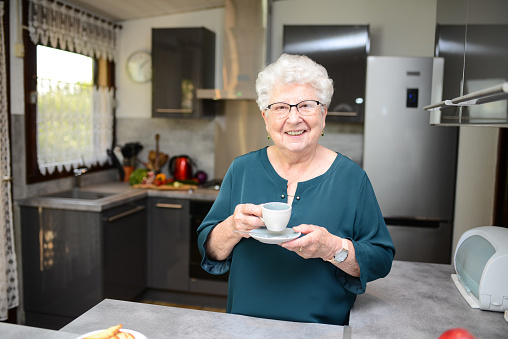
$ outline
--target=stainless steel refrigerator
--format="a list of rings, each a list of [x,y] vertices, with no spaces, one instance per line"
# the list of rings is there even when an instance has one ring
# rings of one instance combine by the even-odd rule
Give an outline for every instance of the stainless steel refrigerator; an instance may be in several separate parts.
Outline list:
[[[441,263],[450,263],[451,255],[458,129],[454,127],[439,127],[429,125],[429,113],[422,108],[432,102],[440,101],[444,61],[440,58],[408,57],[368,57],[365,105],[364,154],[363,165],[373,185],[380,207],[393,239],[397,251],[395,259],[400,260]]]

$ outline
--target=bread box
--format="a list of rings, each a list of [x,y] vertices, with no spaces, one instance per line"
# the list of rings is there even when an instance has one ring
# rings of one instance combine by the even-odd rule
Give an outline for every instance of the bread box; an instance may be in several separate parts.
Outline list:
[[[452,274],[452,278],[459,291],[471,307],[486,310],[503,312],[508,309],[508,228],[492,226],[484,226],[468,230],[461,237],[458,242],[454,257],[454,265],[456,274]]]

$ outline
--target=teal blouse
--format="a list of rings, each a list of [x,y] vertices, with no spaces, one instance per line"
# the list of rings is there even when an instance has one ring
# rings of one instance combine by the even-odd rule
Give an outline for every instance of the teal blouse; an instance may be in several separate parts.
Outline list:
[[[349,239],[353,242],[361,273],[359,278],[350,276],[332,264],[319,258],[304,259],[296,254],[277,245],[260,243],[253,238],[244,238],[236,245],[229,258],[223,261],[213,261],[206,256],[205,246],[208,235],[215,226],[234,213],[236,205],[247,203],[258,204],[275,201],[287,202],[286,189],[287,181],[278,175],[268,160],[266,148],[238,157],[234,160],[225,176],[218,196],[210,211],[198,229],[198,243],[203,259],[201,265],[203,269],[212,274],[223,274],[229,271],[227,312],[258,317],[301,322],[313,322],[343,325],[348,323],[350,310],[358,294],[365,292],[367,282],[384,277],[389,273],[395,252],[394,246],[378,205],[372,186],[365,172],[355,163],[340,153],[326,173],[313,179],[299,183],[292,205],[292,213],[288,227],[309,224],[326,227],[330,233]]]

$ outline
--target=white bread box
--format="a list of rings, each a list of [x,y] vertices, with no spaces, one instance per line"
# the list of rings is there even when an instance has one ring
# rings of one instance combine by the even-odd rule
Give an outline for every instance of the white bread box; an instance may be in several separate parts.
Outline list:
[[[508,228],[492,226],[484,226],[468,230],[461,237],[458,242],[454,257],[454,265],[456,274],[452,274],[452,278],[459,291],[471,307],[486,310],[503,312],[508,309]]]

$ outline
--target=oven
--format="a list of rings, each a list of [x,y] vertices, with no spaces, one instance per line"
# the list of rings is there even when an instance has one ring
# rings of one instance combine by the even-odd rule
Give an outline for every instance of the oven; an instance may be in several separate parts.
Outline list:
[[[190,239],[189,268],[190,290],[192,292],[217,294],[222,295],[227,295],[227,284],[229,273],[221,275],[212,275],[201,268],[201,262],[202,258],[197,245],[197,230],[213,204],[213,201],[195,200],[190,200]]]

